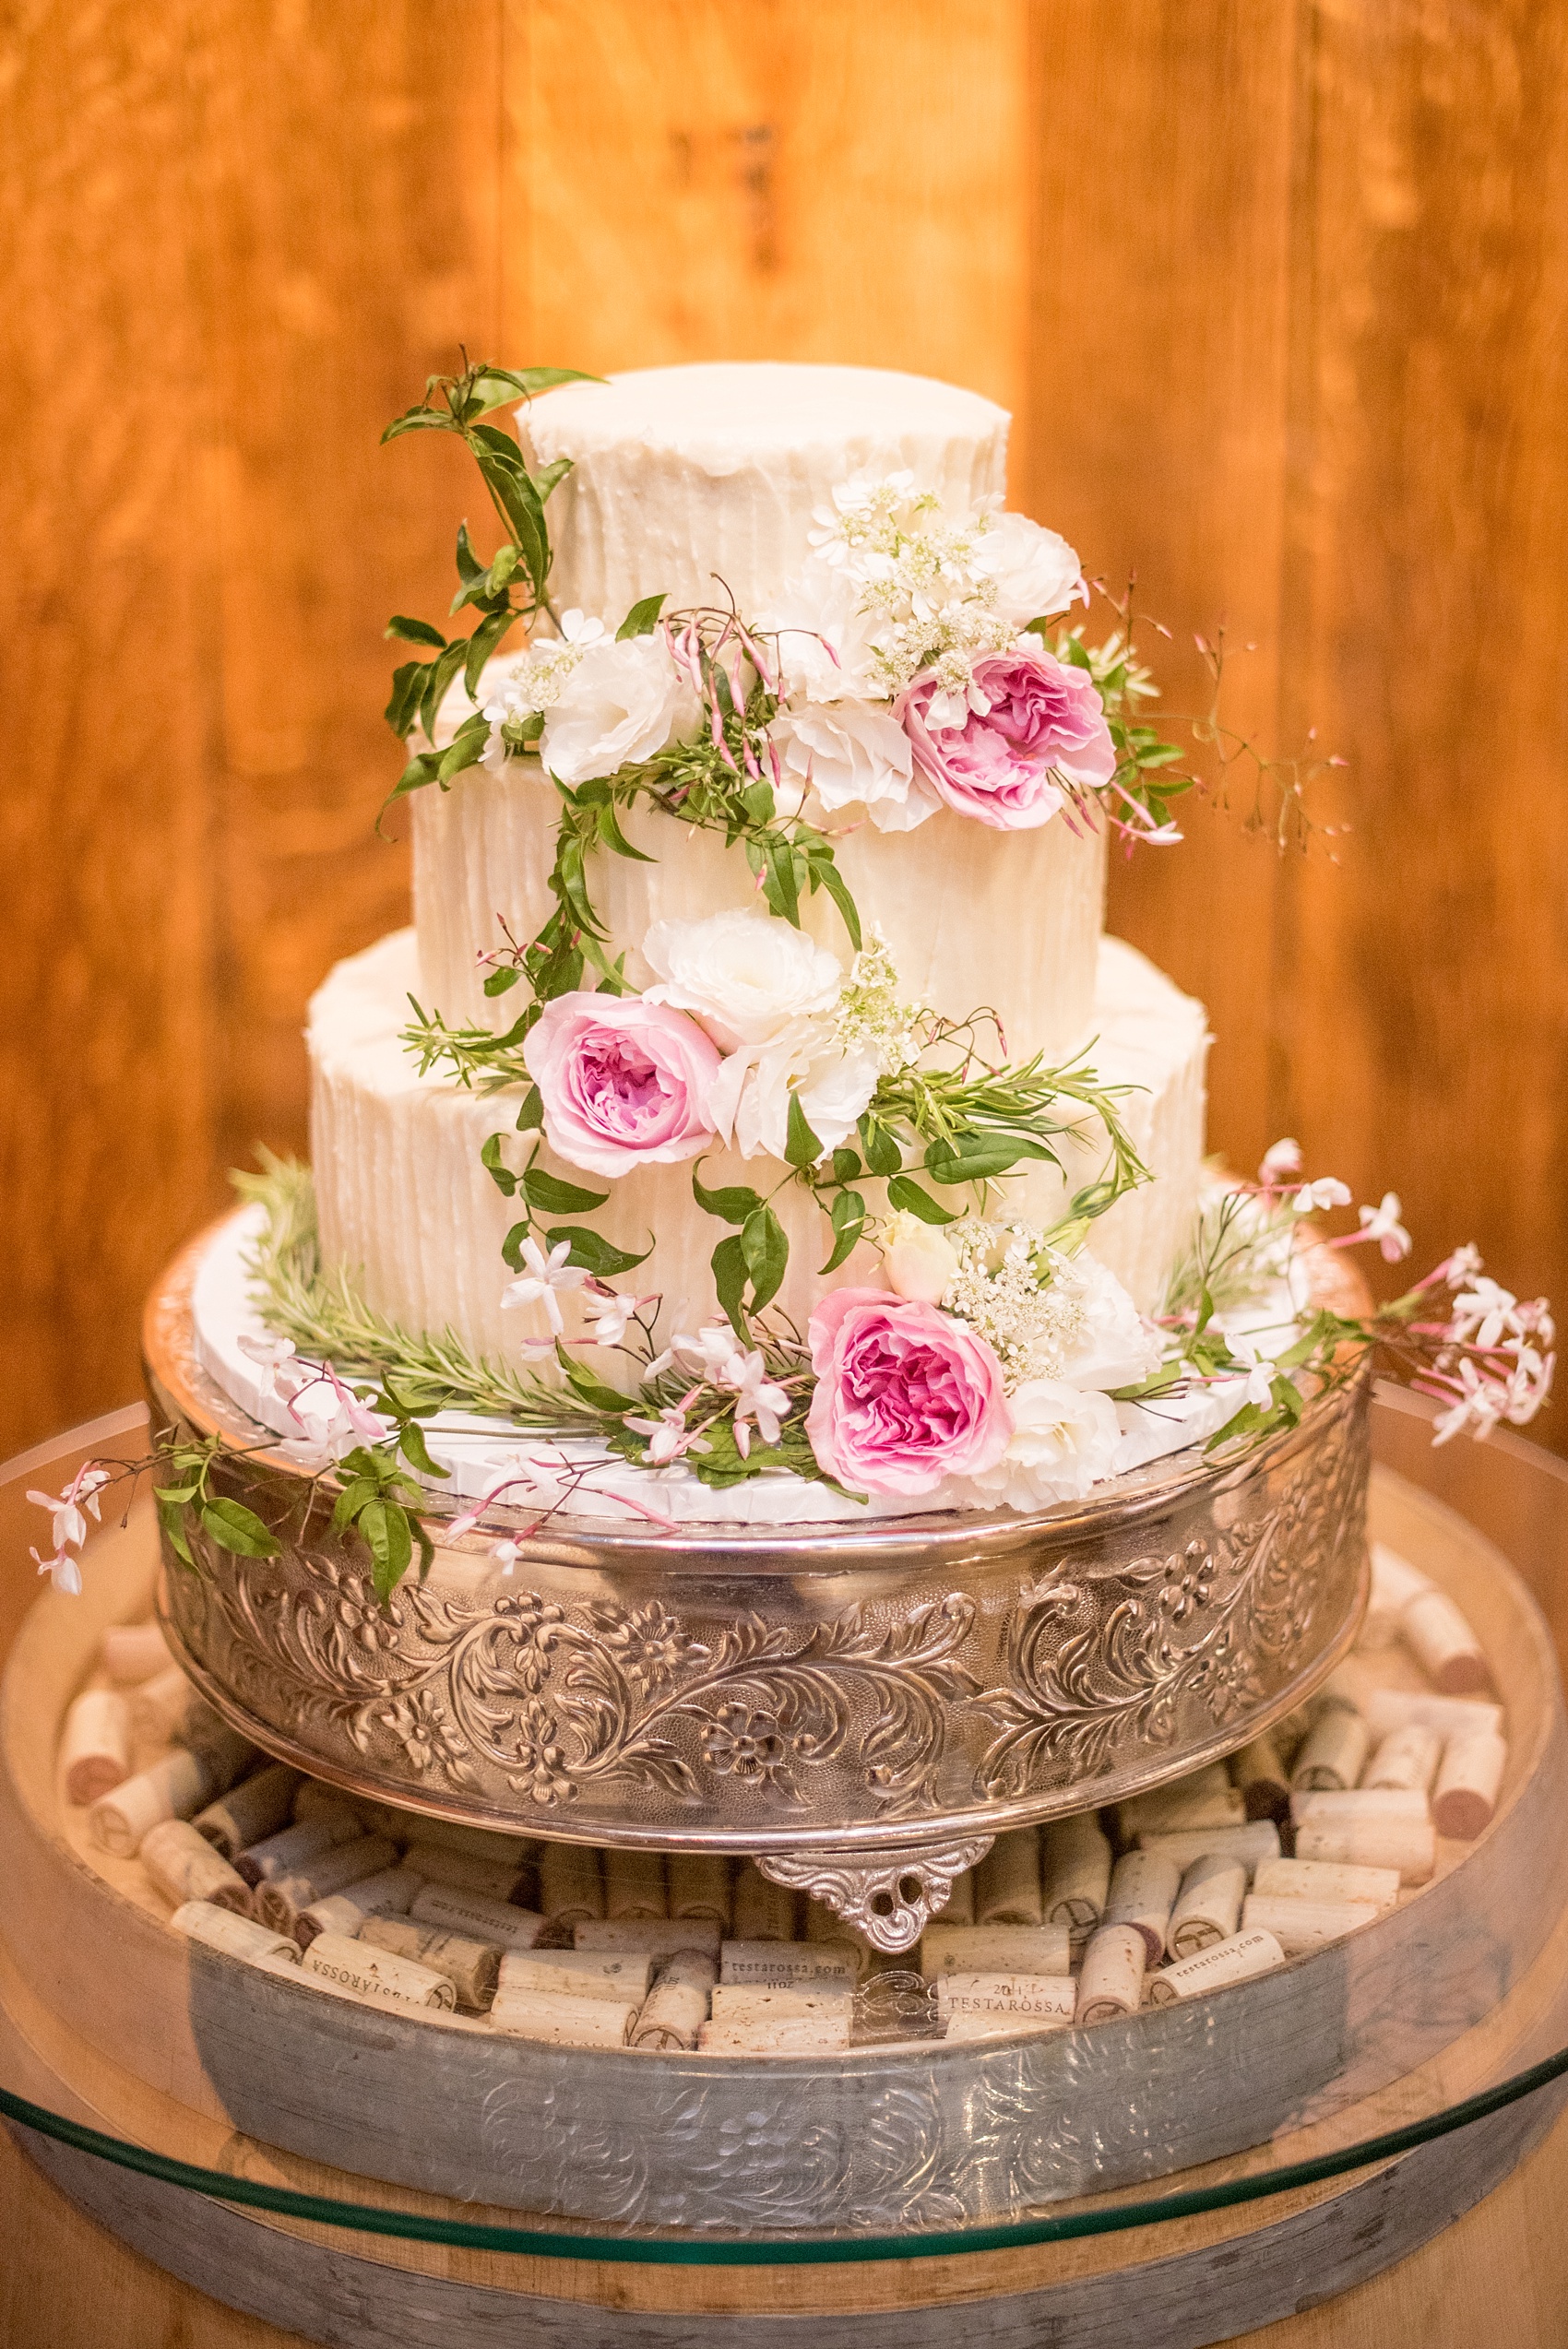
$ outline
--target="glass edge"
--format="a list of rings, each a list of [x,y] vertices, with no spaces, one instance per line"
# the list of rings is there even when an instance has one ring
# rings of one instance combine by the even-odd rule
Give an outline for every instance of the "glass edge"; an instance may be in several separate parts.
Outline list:
[[[1568,2047],[1437,2114],[1317,2157],[1223,2182],[1093,2210],[906,2235],[725,2238],[598,2236],[447,2219],[334,2200],[217,2172],[139,2147],[40,2106],[0,2087],[0,2117],[13,2125],[166,2184],[213,2200],[339,2228],[449,2247],[598,2262],[715,2267],[826,2264],[975,2255],[1109,2234],[1236,2207],[1376,2165],[1470,2126],[1568,2075]]]

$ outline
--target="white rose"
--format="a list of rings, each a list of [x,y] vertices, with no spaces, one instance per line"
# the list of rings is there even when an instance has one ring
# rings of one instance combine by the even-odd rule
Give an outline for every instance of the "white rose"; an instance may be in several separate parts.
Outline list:
[[[854,700],[806,706],[779,715],[768,730],[779,752],[786,780],[802,792],[810,788],[825,812],[835,813],[850,805],[863,805],[880,829],[907,830],[938,810],[939,802],[915,773],[910,740],[886,708]]]
[[[695,728],[699,715],[696,698],[659,638],[646,637],[590,644],[576,661],[547,715],[540,752],[546,769],[569,787],[613,774],[620,766],[651,757]]]
[[[754,623],[778,662],[781,698],[798,703],[885,698],[885,689],[873,675],[872,636],[879,615],[861,609],[861,583],[814,557]]]
[[[895,1293],[907,1299],[938,1305],[959,1269],[957,1255],[941,1231],[902,1210],[890,1218],[879,1240],[886,1276]]]
[[[1008,1398],[1015,1430],[1001,1464],[971,1480],[980,1490],[1018,1510],[1082,1498],[1093,1486],[1111,1476],[1121,1432],[1116,1407],[1106,1394],[1075,1387],[1063,1381],[1041,1379],[1024,1382]]]
[[[1158,1369],[1163,1353],[1159,1336],[1144,1319],[1119,1279],[1085,1250],[1054,1275],[1052,1286],[1074,1299],[1084,1314],[1084,1323],[1062,1368],[1062,1380],[1076,1388],[1107,1390],[1135,1384]]]
[[[693,1014],[722,1050],[765,1044],[795,1021],[835,1010],[845,975],[835,956],[782,919],[735,909],[696,920],[657,922],[645,938],[643,952],[658,980],[644,991],[647,998]]]
[[[1080,574],[1079,557],[1060,535],[1016,513],[1004,513],[978,539],[970,565],[977,574],[994,581],[997,591],[995,609],[1004,619],[1021,628],[1033,619],[1065,610]]]
[[[762,1154],[783,1159],[786,1151],[790,1095],[794,1094],[825,1157],[849,1138],[873,1096],[880,1073],[875,1054],[867,1049],[847,1053],[837,1045],[831,1020],[820,1015],[793,1021],[764,1043],[742,1045],[722,1062],[708,1090],[706,1114],[717,1133],[747,1158]]]

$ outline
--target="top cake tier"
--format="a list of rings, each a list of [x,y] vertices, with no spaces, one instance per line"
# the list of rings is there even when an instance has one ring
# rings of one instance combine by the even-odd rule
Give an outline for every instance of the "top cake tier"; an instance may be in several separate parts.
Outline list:
[[[809,553],[814,513],[852,472],[907,469],[956,512],[1004,491],[1009,417],[978,394],[923,378],[872,369],[735,362],[625,373],[603,384],[569,385],[540,397],[519,414],[520,439],[538,468],[568,457],[575,468],[553,493],[549,509],[553,545],[552,598],[558,611],[576,607],[615,623],[636,600],[662,592],[675,610],[733,600],[750,617],[769,604]]]

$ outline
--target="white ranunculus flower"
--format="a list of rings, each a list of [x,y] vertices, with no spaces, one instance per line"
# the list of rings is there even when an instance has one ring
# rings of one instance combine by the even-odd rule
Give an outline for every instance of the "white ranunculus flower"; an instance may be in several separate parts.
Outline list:
[[[940,803],[915,771],[909,737],[885,706],[849,700],[824,704],[814,703],[780,714],[768,730],[778,750],[786,783],[812,789],[824,812],[833,813],[862,804],[880,829],[909,829],[936,811]]]
[[[979,1490],[1018,1510],[1079,1499],[1111,1474],[1121,1433],[1116,1407],[1108,1395],[1055,1380],[1040,1379],[1023,1382],[1007,1399],[1015,1430],[999,1465],[971,1480]]]
[[[747,910],[731,910],[700,919],[659,921],[647,934],[642,951],[658,978],[644,992],[647,1001],[666,1003],[693,1014],[723,1051],[766,1044],[794,1022],[834,1011],[845,976],[837,957],[783,919]]]
[[[864,1049],[846,1053],[837,1043],[830,1017],[819,1014],[792,1021],[765,1042],[742,1045],[722,1062],[708,1089],[706,1112],[716,1132],[747,1158],[762,1154],[785,1157],[790,1093],[797,1095],[803,1113],[826,1156],[849,1137],[874,1094],[880,1072],[875,1053]]]
[[[995,609],[1003,618],[1022,629],[1031,620],[1065,610],[1080,575],[1079,556],[1060,535],[1016,513],[1004,513],[978,538],[971,562],[974,572],[993,581],[997,589]]]
[[[1158,1368],[1162,1354],[1161,1341],[1139,1312],[1128,1292],[1115,1275],[1085,1249],[1053,1276],[1052,1287],[1071,1297],[1084,1313],[1083,1326],[1062,1368],[1062,1380],[1075,1388],[1105,1390],[1135,1384]]]
[[[694,730],[700,717],[696,697],[659,638],[647,636],[624,641],[592,642],[583,651],[547,712],[540,753],[547,769],[569,787],[611,775],[624,765],[648,758]]]

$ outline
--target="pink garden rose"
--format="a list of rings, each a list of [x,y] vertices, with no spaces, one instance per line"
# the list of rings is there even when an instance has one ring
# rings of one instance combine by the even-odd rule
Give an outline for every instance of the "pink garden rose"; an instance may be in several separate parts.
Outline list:
[[[945,699],[939,679],[929,673],[915,680],[896,701],[894,710],[909,738],[916,765],[947,805],[996,829],[1032,828],[1045,824],[1062,806],[1064,795],[1053,778],[1053,770],[1075,784],[1091,789],[1108,784],[1115,769],[1115,754],[1099,694],[1087,672],[1059,661],[1043,649],[1005,652],[982,658],[973,667],[973,685],[990,706],[981,713],[970,707],[960,726],[932,725],[930,713]]]
[[[640,1164],[677,1162],[697,1157],[714,1138],[705,1104],[721,1056],[695,1023],[680,1012],[631,996],[577,991],[549,1002],[523,1047],[526,1063],[541,1094],[545,1136],[555,1154],[576,1167],[613,1178]]]
[[[949,1475],[968,1476],[994,1466],[1007,1448],[1013,1430],[999,1360],[988,1343],[926,1303],[898,1299],[881,1289],[845,1287],[832,1292],[815,1308],[808,1329],[816,1382],[806,1428],[815,1458],[826,1472],[855,1490],[914,1495],[932,1489]]]

